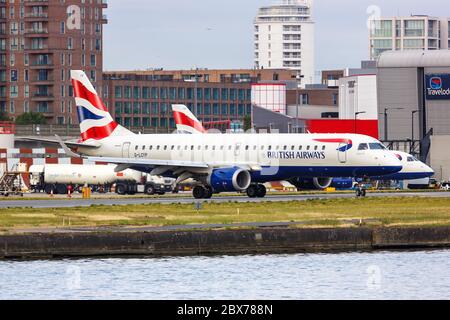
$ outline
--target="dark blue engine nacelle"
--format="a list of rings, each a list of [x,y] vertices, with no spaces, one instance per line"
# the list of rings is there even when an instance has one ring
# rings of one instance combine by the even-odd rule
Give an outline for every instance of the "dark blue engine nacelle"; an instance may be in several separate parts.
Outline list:
[[[299,190],[322,190],[326,189],[332,185],[333,179],[334,178],[294,178],[296,179],[291,179],[289,182],[295,186]]]
[[[208,178],[207,184],[213,188],[215,192],[223,192],[244,191],[248,189],[251,183],[251,176],[249,171],[235,167],[230,168],[218,169],[213,170],[211,174]]]

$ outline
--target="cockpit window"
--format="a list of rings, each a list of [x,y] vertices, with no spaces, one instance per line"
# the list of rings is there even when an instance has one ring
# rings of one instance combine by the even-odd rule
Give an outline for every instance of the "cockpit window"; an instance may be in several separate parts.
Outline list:
[[[359,145],[358,150],[362,151],[363,150],[368,150],[369,148],[367,143],[363,143]]]
[[[385,146],[380,143],[370,143],[369,145],[371,150],[385,150],[386,148]]]
[[[412,157],[408,157],[407,160],[409,162],[415,162],[414,158]]]

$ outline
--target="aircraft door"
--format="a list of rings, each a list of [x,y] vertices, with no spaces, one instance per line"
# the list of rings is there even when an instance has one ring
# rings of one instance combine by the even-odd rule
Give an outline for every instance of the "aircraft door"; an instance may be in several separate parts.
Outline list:
[[[122,151],[122,157],[125,158],[130,158],[130,152],[131,144],[130,142],[126,142],[123,144]]]
[[[348,143],[344,142],[342,142],[339,144],[338,151],[338,159],[340,163],[346,163],[347,161],[347,157]]]

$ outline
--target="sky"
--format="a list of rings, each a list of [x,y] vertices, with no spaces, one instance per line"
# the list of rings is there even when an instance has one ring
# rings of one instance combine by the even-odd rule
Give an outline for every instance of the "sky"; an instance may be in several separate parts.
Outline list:
[[[108,0],[108,8],[104,12],[109,18],[104,30],[104,69],[109,71],[130,70],[153,68],[176,69],[207,68],[227,68],[232,69],[253,67],[253,21],[260,6],[276,3],[276,0]],[[314,0],[314,18],[316,25],[316,70],[336,69],[359,66],[361,60],[368,59],[368,36],[367,21],[370,15],[392,16],[399,15],[421,14],[450,17],[450,8],[447,0]]]

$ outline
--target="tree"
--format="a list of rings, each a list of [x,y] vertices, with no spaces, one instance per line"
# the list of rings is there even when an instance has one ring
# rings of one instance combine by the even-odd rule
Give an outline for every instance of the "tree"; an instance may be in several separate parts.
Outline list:
[[[45,125],[47,121],[45,117],[42,113],[29,112],[21,115],[16,118],[16,124],[19,125]]]
[[[248,131],[248,130],[252,129],[252,120],[251,115],[246,115],[244,118],[244,131]]]
[[[9,117],[7,112],[5,111],[0,111],[0,121],[3,122],[8,122],[12,120]]]

